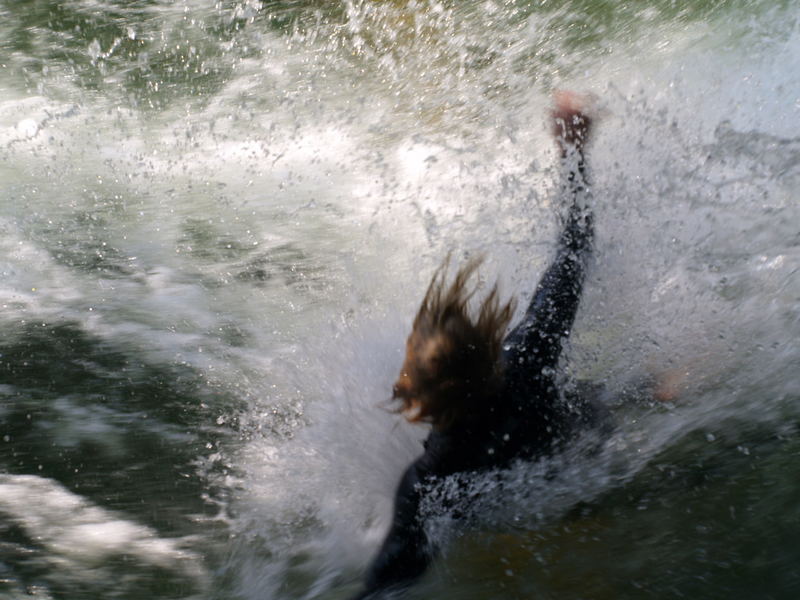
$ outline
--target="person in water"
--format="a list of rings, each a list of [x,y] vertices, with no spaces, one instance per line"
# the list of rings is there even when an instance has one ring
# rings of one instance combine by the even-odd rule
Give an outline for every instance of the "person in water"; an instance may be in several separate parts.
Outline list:
[[[495,284],[472,315],[468,305],[476,290],[470,283],[481,259],[468,261],[447,284],[447,262],[436,271],[416,316],[407,342],[405,361],[393,389],[393,397],[400,402],[400,411],[411,423],[428,422],[433,428],[424,443],[424,453],[406,469],[397,488],[392,525],[367,575],[364,589],[356,599],[378,598],[387,592],[402,589],[423,573],[436,553],[426,534],[421,502],[433,483],[456,473],[473,473],[507,467],[515,460],[535,459],[551,454],[577,433],[599,420],[598,409],[588,402],[573,398],[567,402],[555,376],[564,340],[568,337],[577,311],[593,239],[593,225],[586,171],[585,150],[592,124],[578,95],[563,92],[556,94],[552,125],[564,170],[562,192],[568,204],[555,256],[543,276],[521,322],[504,338],[515,308],[514,299],[502,303]]]

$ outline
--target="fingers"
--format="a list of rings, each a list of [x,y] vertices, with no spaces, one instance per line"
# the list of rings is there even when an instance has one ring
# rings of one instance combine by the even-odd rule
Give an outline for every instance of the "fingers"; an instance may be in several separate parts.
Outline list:
[[[555,105],[551,113],[553,135],[562,153],[565,157],[567,152],[571,147],[581,153],[588,141],[592,120],[588,115],[587,107],[590,103],[590,97],[564,90],[559,90],[554,93],[554,101]]]
[[[671,403],[677,401],[687,385],[690,375],[689,369],[679,369],[675,368],[665,372],[657,376],[657,383],[653,393],[655,400],[666,403]]]

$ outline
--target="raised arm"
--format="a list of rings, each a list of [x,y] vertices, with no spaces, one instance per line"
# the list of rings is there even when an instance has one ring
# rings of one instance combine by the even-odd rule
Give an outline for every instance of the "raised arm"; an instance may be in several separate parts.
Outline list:
[[[584,111],[582,99],[574,94],[562,92],[555,96],[556,106],[552,114],[554,136],[561,155],[563,173],[562,194],[568,203],[564,226],[558,240],[556,256],[542,277],[523,320],[507,337],[507,361],[517,366],[514,371],[534,377],[557,366],[564,339],[568,335],[573,324],[579,303],[588,259],[592,246],[593,234],[592,213],[587,205],[590,193],[586,179],[585,150],[591,123]]]

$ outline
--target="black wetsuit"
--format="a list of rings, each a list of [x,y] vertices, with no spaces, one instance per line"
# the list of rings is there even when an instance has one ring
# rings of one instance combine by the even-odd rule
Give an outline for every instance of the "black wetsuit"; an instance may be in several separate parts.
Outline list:
[[[523,319],[503,342],[504,388],[494,402],[485,402],[485,411],[442,431],[433,430],[424,443],[425,453],[409,466],[402,477],[396,495],[392,526],[367,575],[365,590],[357,598],[380,598],[383,592],[404,586],[423,573],[433,557],[434,551],[426,537],[423,520],[419,512],[422,498],[431,483],[453,474],[475,472],[507,467],[515,459],[531,459],[547,455],[574,433],[597,420],[590,405],[565,403],[557,386],[555,376],[563,341],[569,334],[578,308],[588,257],[591,251],[593,234],[592,215],[582,200],[588,192],[585,185],[583,162],[578,162],[575,167],[567,170],[564,187],[570,203],[555,258],[543,276]]]

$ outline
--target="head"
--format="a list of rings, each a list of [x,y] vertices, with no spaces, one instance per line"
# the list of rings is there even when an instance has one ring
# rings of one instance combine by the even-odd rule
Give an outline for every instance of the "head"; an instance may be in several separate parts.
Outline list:
[[[399,409],[410,422],[431,422],[435,428],[443,429],[478,412],[481,404],[492,400],[500,384],[502,376],[500,360],[502,340],[516,305],[513,299],[501,305],[496,284],[480,302],[471,302],[477,290],[471,280],[483,259],[478,258],[469,261],[457,271],[452,281],[448,283],[448,259],[435,273],[414,321],[412,331],[407,341],[405,361],[394,387],[394,398],[401,403]]]

